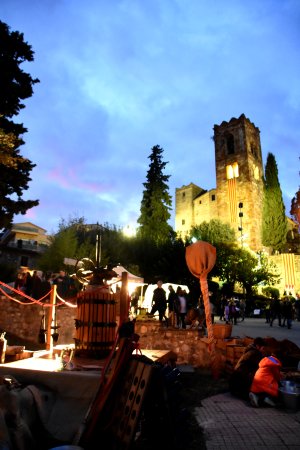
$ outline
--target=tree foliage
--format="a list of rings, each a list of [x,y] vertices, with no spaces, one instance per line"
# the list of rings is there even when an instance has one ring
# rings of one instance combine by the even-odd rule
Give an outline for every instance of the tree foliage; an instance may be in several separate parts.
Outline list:
[[[228,246],[223,244],[217,248],[217,261],[214,270],[214,274],[218,276],[220,280],[232,286],[232,287],[237,283],[244,289],[248,298],[251,298],[255,289],[262,284],[266,284],[270,285],[275,284],[279,277],[276,268],[273,264],[269,263],[267,257],[263,254],[258,255],[244,248]]]
[[[273,153],[268,153],[267,160],[265,168],[264,187],[263,215],[262,232],[262,241],[263,245],[270,248],[274,251],[280,251],[284,246],[286,242],[287,232],[287,221],[285,213],[285,206],[283,201],[282,194],[278,177],[278,170],[276,161]]]
[[[170,175],[165,175],[163,172],[167,163],[162,160],[163,149],[157,145],[152,148],[152,151],[149,157],[150,163],[145,183],[143,183],[144,188],[140,211],[141,213],[138,220],[139,226],[137,233],[139,237],[143,237],[159,244],[165,242],[173,236],[174,234],[172,227],[167,223],[170,218],[171,202],[171,197],[169,194],[168,182]]]
[[[213,219],[208,222],[206,220],[199,225],[192,227],[189,236],[189,240],[192,240],[193,238],[211,243],[213,245],[223,243],[230,244],[228,243],[234,244],[236,241],[236,237],[234,229],[228,224],[222,222],[218,219]]]
[[[51,238],[51,242],[49,246],[45,252],[41,257],[39,261],[39,268],[45,272],[57,272],[63,269],[68,269],[64,263],[64,258],[72,258],[77,259],[78,253],[77,251],[78,247],[78,243],[75,229],[71,227],[61,230]]]
[[[290,213],[295,222],[297,223],[299,232],[300,232],[300,187],[298,191],[295,195],[292,200],[291,204],[291,208]]]
[[[19,147],[24,144],[22,136],[27,130],[21,123],[15,123],[11,117],[18,115],[21,109],[25,107],[23,100],[32,96],[33,92],[33,85],[39,81],[33,78],[21,69],[20,65],[25,62],[29,62],[33,61],[33,52],[30,45],[24,41],[23,34],[16,31],[12,33],[6,24],[0,21],[0,62],[1,66],[0,75],[0,229],[9,227],[12,223],[15,214],[25,214],[28,209],[38,205],[38,200],[23,200],[23,191],[28,189],[28,185],[31,180],[30,173],[35,166],[29,159],[23,157],[20,153]]]

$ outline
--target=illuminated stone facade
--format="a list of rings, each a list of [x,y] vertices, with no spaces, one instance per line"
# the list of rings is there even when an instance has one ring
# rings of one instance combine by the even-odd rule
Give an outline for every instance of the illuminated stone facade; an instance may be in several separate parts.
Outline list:
[[[216,173],[216,188],[207,191],[192,183],[176,189],[175,226],[176,232],[182,236],[186,235],[191,227],[213,219],[219,219],[223,222],[228,223],[236,231],[237,235],[244,245],[255,251],[261,250],[261,232],[263,189],[263,166],[260,139],[260,130],[242,114],[238,119],[233,118],[228,122],[223,122],[219,125],[214,125],[214,133]]]

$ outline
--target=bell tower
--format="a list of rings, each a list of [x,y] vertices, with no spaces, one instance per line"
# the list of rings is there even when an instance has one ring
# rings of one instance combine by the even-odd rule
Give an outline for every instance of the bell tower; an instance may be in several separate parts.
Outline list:
[[[257,251],[261,249],[261,232],[263,197],[263,167],[259,129],[242,114],[238,119],[233,118],[228,122],[223,121],[220,125],[214,125],[214,132],[216,175],[217,209],[220,220],[229,223],[236,232],[241,245]]]

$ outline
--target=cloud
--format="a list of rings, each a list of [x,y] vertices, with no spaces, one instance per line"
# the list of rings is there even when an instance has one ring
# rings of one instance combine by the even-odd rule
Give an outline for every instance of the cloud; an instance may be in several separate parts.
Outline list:
[[[35,61],[24,68],[41,81],[34,89],[34,94],[19,117],[28,130],[22,152],[36,164],[26,198],[40,198],[40,205],[27,213],[35,217],[38,225],[51,230],[60,219],[74,213],[85,216],[88,222],[107,222],[122,226],[138,217],[151,148],[157,144],[164,148],[164,159],[168,162],[165,173],[170,175],[170,193],[174,200],[175,188],[194,182],[207,190],[215,187],[214,144],[211,139],[214,125],[244,114],[260,129],[263,157],[269,152],[274,153],[279,169],[280,181],[286,205],[299,184],[299,143],[300,95],[299,79],[300,71],[299,27],[300,7],[298,0],[291,0],[274,5],[273,0],[245,2],[235,0],[208,2],[173,0],[146,0],[142,2],[127,0],[91,0],[88,6],[77,0],[71,2],[23,0],[2,0],[2,18],[12,29],[21,30],[35,52]]]

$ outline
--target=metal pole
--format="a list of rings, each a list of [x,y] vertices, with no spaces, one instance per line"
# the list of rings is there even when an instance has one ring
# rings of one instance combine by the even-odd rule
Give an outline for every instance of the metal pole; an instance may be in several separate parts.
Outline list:
[[[54,323],[55,316],[56,300],[56,294],[57,286],[58,285],[54,284],[51,287],[50,300],[50,304],[48,317],[47,336],[46,344],[46,348],[50,353],[51,356],[53,353],[53,344],[52,331],[52,327],[51,329],[52,322]]]
[[[128,318],[129,307],[128,300],[128,276],[127,272],[122,272],[122,282],[120,294],[120,325],[125,322]]]

